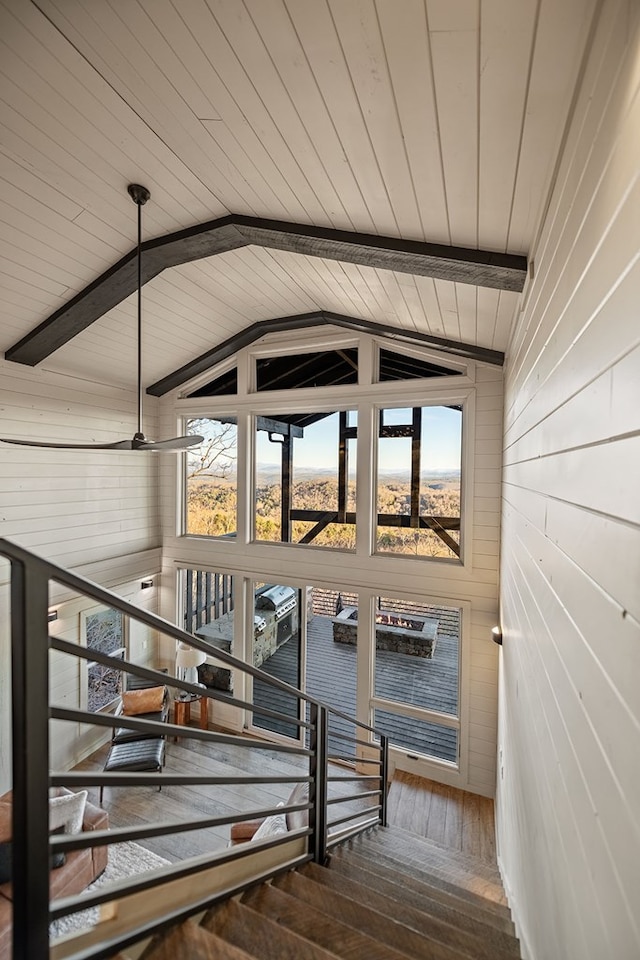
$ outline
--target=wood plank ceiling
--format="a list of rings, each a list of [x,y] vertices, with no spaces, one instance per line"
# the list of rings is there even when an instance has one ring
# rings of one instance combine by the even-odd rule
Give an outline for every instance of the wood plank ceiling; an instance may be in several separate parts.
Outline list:
[[[144,209],[145,237],[155,237],[233,213],[407,239],[525,255],[531,249],[549,191],[596,0],[275,0],[0,0],[0,350],[5,351],[127,253],[135,241],[135,209],[125,190],[129,181],[144,183],[153,195]],[[258,320],[323,310],[504,351],[520,294],[261,247],[251,246],[167,270],[144,286],[144,382],[151,384]],[[46,368],[132,387],[135,382],[135,299],[130,296],[43,362]]]

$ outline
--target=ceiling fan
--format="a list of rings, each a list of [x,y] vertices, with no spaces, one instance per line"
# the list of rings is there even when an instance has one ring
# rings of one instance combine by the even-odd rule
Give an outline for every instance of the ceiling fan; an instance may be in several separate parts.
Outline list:
[[[139,184],[130,184],[127,189],[130,196],[138,208],[137,257],[137,398],[138,405],[137,416],[137,430],[132,438],[103,444],[85,444],[61,443],[0,438],[2,442],[18,445],[45,448],[101,450],[136,450],[156,452],[170,451],[179,452],[202,443],[204,438],[198,435],[188,435],[157,441],[147,439],[142,430],[143,407],[142,364],[142,291],[141,268],[142,218],[142,206],[150,199],[150,191]]]

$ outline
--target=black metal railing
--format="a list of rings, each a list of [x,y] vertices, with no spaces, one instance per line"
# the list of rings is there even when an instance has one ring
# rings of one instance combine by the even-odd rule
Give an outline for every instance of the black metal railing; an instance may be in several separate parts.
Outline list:
[[[71,943],[64,956],[74,960],[108,957],[168,924],[191,915],[262,880],[311,860],[323,864],[329,848],[377,823],[386,826],[387,738],[366,724],[336,710],[89,581],[55,565],[1,538],[0,554],[11,563],[12,718],[13,769],[13,960],[47,960],[50,954],[49,922],[79,911],[139,894],[200,872],[222,871],[231,860],[248,864],[242,880],[209,889],[150,918],[134,923],[110,938],[75,952]],[[220,701],[244,711],[296,724],[299,734],[298,743],[265,741],[240,735],[108,713],[99,713],[49,704],[49,651],[99,663],[158,685],[168,684],[166,673],[48,635],[49,588],[51,582],[112,608],[168,637],[185,642],[224,664],[297,698],[300,707],[298,719],[219,691],[171,678],[170,686],[208,700]],[[53,837],[48,834],[50,787],[119,787],[164,786],[294,785],[308,783],[308,798],[279,807],[262,807],[214,816],[196,816],[188,821],[148,823]],[[183,738],[250,751],[276,753],[300,765],[300,771],[284,775],[206,775],[164,772],[118,773],[50,770],[49,720],[86,724],[105,729],[125,728],[142,735]],[[105,883],[93,892],[49,902],[49,853],[74,851],[222,826],[282,813],[307,812],[306,825],[255,844],[249,843],[168,865],[117,884],[116,891]],[[366,773],[338,774],[330,764],[355,760]],[[283,848],[268,865],[252,866],[251,854]],[[340,732],[332,734],[331,744],[344,740],[345,753],[329,750],[329,729],[333,718],[341,720]],[[329,818],[334,806],[356,802],[358,809]],[[353,725],[354,736],[344,734],[344,720]],[[339,785],[339,796],[329,794]],[[358,790],[347,792],[356,782]]]

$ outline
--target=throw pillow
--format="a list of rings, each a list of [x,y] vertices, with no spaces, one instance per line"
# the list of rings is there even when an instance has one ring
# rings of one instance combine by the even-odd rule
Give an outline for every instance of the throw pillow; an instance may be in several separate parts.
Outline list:
[[[266,817],[252,838],[252,842],[273,837],[282,834],[287,833],[287,824],[285,815],[283,813]],[[282,807],[284,803],[279,803],[278,806]]]
[[[293,830],[309,827],[309,810],[289,812],[286,816],[288,829]],[[309,802],[309,783],[305,782],[296,785],[287,801],[287,805],[295,805]]]
[[[49,827],[52,832],[60,826],[64,826],[64,832],[68,834],[76,834],[81,832],[88,793],[87,790],[55,797],[49,798]]]
[[[160,712],[162,709],[165,692],[165,686],[156,687],[138,690],[129,691],[122,693],[122,714],[131,716],[141,714]]]

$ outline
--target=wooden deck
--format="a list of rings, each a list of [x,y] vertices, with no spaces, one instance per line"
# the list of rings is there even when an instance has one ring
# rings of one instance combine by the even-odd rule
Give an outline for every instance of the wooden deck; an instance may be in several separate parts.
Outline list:
[[[378,697],[455,715],[458,709],[458,689],[459,619],[450,615],[440,617],[436,649],[433,659],[386,651],[377,651],[375,692]],[[315,615],[308,625],[306,690],[312,696],[349,715],[355,715],[356,699],[356,646],[334,642],[331,618]],[[377,710],[375,725],[391,738],[393,743],[408,751],[426,754],[454,762],[457,758],[457,731],[439,725],[417,721],[388,712]],[[279,648],[274,655],[262,664],[263,671],[296,687],[300,682],[297,644],[291,639]],[[278,709],[292,716],[296,715],[296,702],[294,698],[273,689],[259,680],[254,685],[254,701],[256,705]],[[282,722],[255,717],[262,728],[288,736],[296,736],[296,727]],[[338,718],[332,718],[330,732],[354,735],[354,726]],[[344,742],[330,736],[330,751],[344,753]]]

